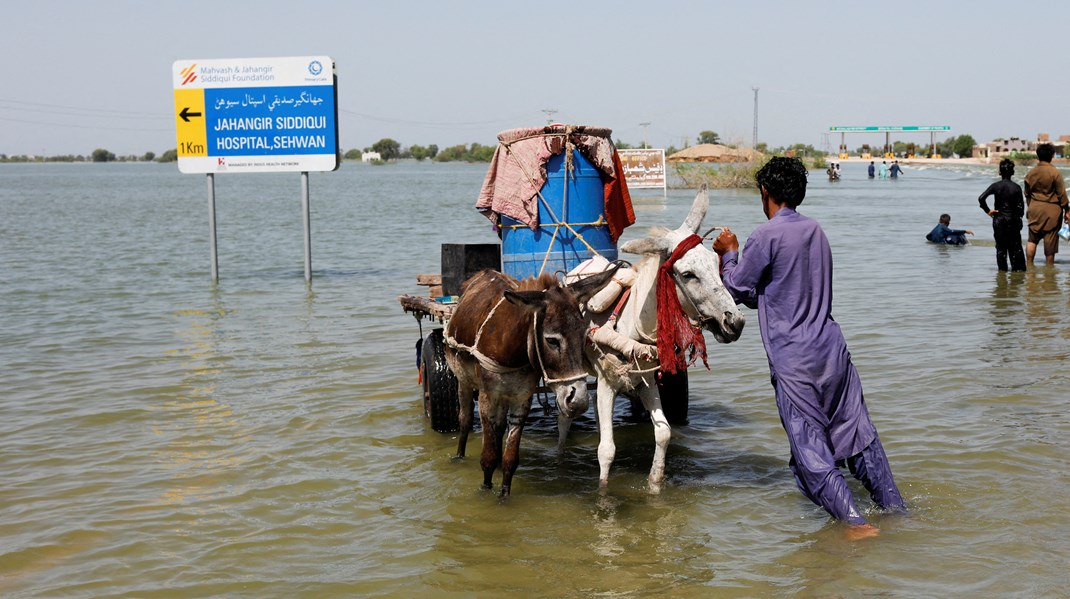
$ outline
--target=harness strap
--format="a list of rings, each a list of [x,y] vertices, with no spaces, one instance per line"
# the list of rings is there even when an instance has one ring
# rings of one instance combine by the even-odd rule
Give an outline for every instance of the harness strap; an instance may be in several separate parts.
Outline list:
[[[616,321],[618,318],[629,298],[633,287],[627,287],[616,304],[609,318],[610,321]]]
[[[457,341],[450,333],[448,323],[443,336],[447,345],[456,350],[467,353],[477,360],[483,368],[491,372],[502,374],[516,372],[526,369],[530,366],[508,367],[502,365],[492,358],[478,350],[478,345],[485,327],[492,317],[497,309],[505,300],[504,294],[488,313],[478,330],[472,346],[465,345]],[[586,372],[561,378],[552,379],[547,376],[537,338],[540,334],[541,329],[538,318],[539,312],[535,312],[533,316],[532,327],[527,339],[529,362],[533,362],[530,357],[534,354],[544,384],[554,384],[574,381],[586,378]]]
[[[555,379],[551,379],[547,377],[545,366],[544,366],[538,342],[536,340],[536,336],[541,337],[538,316],[538,311],[533,316],[533,325],[532,334],[529,338],[529,354],[532,345],[534,348],[534,352],[540,369],[542,374],[544,384],[554,384],[575,381],[586,378],[587,374],[585,371],[575,375]]]
[[[480,340],[485,327],[492,317],[497,309],[505,300],[504,294],[489,312],[478,329],[472,346],[468,346],[459,342],[451,335],[448,323],[444,335],[444,340],[448,346],[458,351],[462,351],[469,354],[477,360],[486,370],[501,374],[515,372],[525,369],[527,366],[515,367],[507,367],[502,365],[492,358],[484,354],[477,349]]]

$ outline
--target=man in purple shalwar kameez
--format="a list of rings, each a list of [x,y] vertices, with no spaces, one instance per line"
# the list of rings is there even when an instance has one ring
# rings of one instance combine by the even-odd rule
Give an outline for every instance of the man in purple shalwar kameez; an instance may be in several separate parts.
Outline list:
[[[894,482],[886,456],[866,407],[859,376],[851,361],[844,336],[832,316],[832,257],[829,242],[817,222],[795,211],[805,196],[807,171],[798,159],[774,158],[756,174],[767,222],[756,228],[747,240],[743,256],[739,256],[736,236],[725,228],[714,243],[714,249],[722,258],[724,282],[736,301],[758,310],[760,332],[768,359],[779,415],[789,441],[791,456],[789,464],[801,492],[836,518],[858,527],[855,537],[876,534],[877,530],[866,522],[857,507],[839,466],[845,463],[853,475],[862,482],[880,508],[904,509],[903,501]]]

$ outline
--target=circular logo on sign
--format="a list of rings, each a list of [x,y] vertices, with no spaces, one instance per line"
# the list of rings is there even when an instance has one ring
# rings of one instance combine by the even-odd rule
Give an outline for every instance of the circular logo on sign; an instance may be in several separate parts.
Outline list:
[[[315,60],[309,63],[308,70],[313,75],[320,75],[323,69],[322,65],[319,60]]]

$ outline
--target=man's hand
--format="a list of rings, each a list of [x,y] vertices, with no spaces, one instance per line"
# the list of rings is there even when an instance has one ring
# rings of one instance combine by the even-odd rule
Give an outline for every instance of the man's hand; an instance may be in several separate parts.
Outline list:
[[[738,251],[738,240],[734,233],[729,231],[728,227],[724,227],[719,235],[713,242],[713,249],[719,256],[723,256],[727,251]]]
[[[965,233],[969,235],[974,235],[974,234],[972,230],[966,230]]]

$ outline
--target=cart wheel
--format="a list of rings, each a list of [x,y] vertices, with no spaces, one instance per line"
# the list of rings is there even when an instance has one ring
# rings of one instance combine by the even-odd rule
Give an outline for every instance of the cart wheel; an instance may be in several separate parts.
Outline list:
[[[438,432],[454,432],[459,430],[459,407],[457,399],[457,381],[445,358],[444,344],[442,328],[431,330],[421,346],[421,363],[425,416],[430,419],[431,427]]]
[[[688,407],[689,403],[688,390],[688,378],[686,369],[673,374],[661,373],[657,383],[661,400],[663,411],[670,425],[688,425]]]

